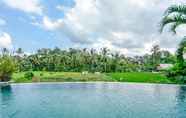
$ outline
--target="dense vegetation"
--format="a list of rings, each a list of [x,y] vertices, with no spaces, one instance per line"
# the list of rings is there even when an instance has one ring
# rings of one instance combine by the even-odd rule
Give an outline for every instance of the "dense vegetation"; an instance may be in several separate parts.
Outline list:
[[[0,56],[0,81],[9,81],[11,78],[11,76],[16,69],[16,65],[15,60],[12,56],[8,54],[6,50],[4,50],[2,54]]]
[[[106,48],[98,50],[90,49],[91,50],[85,49],[77,49],[61,50],[60,48],[48,49],[39,49],[36,53],[28,55],[24,53],[22,49],[20,48],[15,52],[10,55],[7,50],[8,49],[3,49],[2,53],[3,55],[5,50],[6,52],[12,60],[11,62],[15,62],[17,68],[16,73],[13,77],[15,82],[21,82],[42,81],[40,82],[49,81],[106,81],[124,81],[126,80],[121,80],[117,78],[111,79],[107,78],[114,77],[111,73],[108,77],[108,74],[102,74],[105,73],[138,72],[149,72],[156,71],[157,64],[164,63],[175,63],[175,56],[170,53],[171,52],[165,51],[161,51],[159,45],[152,46],[151,54],[147,54],[143,56],[128,57],[122,54],[117,53],[113,53]],[[67,78],[63,78],[63,74],[65,74],[61,72],[75,72],[69,74],[73,74],[71,75],[67,74]],[[6,64],[5,68],[6,67],[12,68],[11,75],[15,68],[13,70],[14,65],[10,64]],[[81,72],[89,72],[88,76],[81,76]],[[99,75],[93,74],[96,72],[103,73]],[[142,80],[135,80],[131,78],[135,83],[135,81],[142,82]],[[148,74],[141,73],[145,76]],[[154,82],[150,80],[146,82]],[[2,55],[3,58],[7,56]],[[47,72],[50,73],[51,74],[47,74]]]
[[[170,52],[166,51],[160,51],[160,50],[159,46],[155,45],[152,49],[152,50],[151,54],[147,54],[143,56],[140,56],[128,57],[122,54],[117,53],[113,53],[106,48],[100,49],[102,50],[97,51],[93,49],[87,50],[89,49],[77,49],[61,50],[60,48],[50,49],[42,49],[38,50],[35,54],[27,55],[23,53],[22,49],[18,49],[14,55],[14,57],[17,61],[18,66],[18,70],[19,72],[26,71],[37,71],[66,72],[80,72],[84,71],[93,72],[107,72],[105,73],[114,72],[130,72],[145,71],[149,71],[156,70],[156,66],[160,63],[175,63],[175,57]]]

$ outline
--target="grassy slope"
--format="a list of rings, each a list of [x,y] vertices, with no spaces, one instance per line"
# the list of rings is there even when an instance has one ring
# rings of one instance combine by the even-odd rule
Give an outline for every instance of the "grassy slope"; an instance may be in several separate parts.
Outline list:
[[[104,74],[97,75],[95,74],[82,75],[81,73],[71,72],[40,72],[36,71],[38,72],[33,72],[35,77],[41,81],[39,82],[64,82],[68,81],[66,82],[81,81],[112,81]],[[24,78],[24,72],[20,72],[22,73],[14,73],[13,76],[13,80],[18,83],[27,82],[32,82],[32,80],[27,80],[29,79]]]
[[[35,78],[39,79],[40,82],[62,82],[66,81],[70,82],[77,81],[112,81],[129,82],[134,82],[151,83],[175,83],[171,81],[163,75],[156,73],[137,72],[123,73],[114,73],[102,74],[98,75],[94,74],[82,75],[81,73],[71,72],[34,72]],[[20,72],[22,73],[17,73],[13,74],[13,80],[18,83],[28,82],[32,82],[32,80],[27,80],[29,79],[24,78],[24,72]]]
[[[133,72],[131,73],[115,73],[107,74],[118,81],[127,82],[135,82],[150,83],[175,83],[173,82],[163,75],[164,74],[157,73],[141,72]]]

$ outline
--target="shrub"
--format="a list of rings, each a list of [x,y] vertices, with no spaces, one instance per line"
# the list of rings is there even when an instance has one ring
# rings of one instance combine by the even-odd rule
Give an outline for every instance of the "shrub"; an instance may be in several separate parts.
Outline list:
[[[45,74],[41,73],[40,72],[40,76],[43,76]]]
[[[26,72],[24,75],[25,78],[31,80],[34,76],[33,72]]]
[[[9,55],[4,55],[0,57],[0,81],[10,81],[11,77],[14,71],[15,73],[16,70],[16,64],[13,58]]]
[[[178,65],[177,63],[172,69],[166,71],[166,76],[169,78],[173,79],[177,81],[186,83],[186,68],[185,67],[183,68],[179,66]]]
[[[23,83],[31,82],[31,80],[26,79],[28,78],[22,77],[18,77],[20,78],[16,78],[15,77],[14,82],[18,83],[22,83],[25,82]]]

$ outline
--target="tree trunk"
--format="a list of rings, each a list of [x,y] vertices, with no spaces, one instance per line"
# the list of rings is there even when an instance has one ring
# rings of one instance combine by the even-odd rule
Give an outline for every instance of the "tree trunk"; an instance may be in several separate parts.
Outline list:
[[[6,74],[1,76],[0,77],[1,82],[6,82],[10,81],[11,78],[10,75]]]

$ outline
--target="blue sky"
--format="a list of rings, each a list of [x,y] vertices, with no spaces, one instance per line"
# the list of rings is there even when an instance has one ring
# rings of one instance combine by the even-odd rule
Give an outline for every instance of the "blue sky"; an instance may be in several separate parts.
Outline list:
[[[183,34],[186,30],[182,27],[178,29],[178,35],[174,36],[167,31],[160,35],[158,32],[158,24],[166,8],[173,4],[184,3],[184,0],[139,0],[118,0],[116,3],[116,0],[0,0],[0,48],[6,47],[14,50],[19,47],[23,48],[25,52],[32,52],[40,48],[50,48],[59,47],[63,49],[71,48],[94,48],[98,49],[103,47],[107,47],[111,50],[126,54],[127,55],[138,55],[148,53],[152,45],[159,44],[163,50],[164,49],[174,52]]]
[[[5,22],[7,22],[0,26],[0,30],[1,34],[5,32],[9,34],[12,38],[12,43],[13,47],[10,47],[14,49],[15,49],[19,47],[23,48],[25,51],[30,52],[37,50],[39,48],[54,48],[55,46],[62,47],[66,47],[66,44],[63,43],[70,42],[63,35],[56,32],[54,32],[48,31],[40,27],[38,27],[32,24],[33,20],[41,21],[44,14],[52,19],[64,18],[64,12],[55,8],[59,5],[69,7],[73,7],[74,3],[73,1],[69,0],[47,0],[47,2],[45,2],[45,0],[37,2],[42,5],[43,9],[43,11],[42,15],[35,13],[37,12],[29,13],[23,11],[25,10],[19,10],[21,9],[11,7],[2,1],[0,1],[0,19]],[[10,0],[10,2],[15,2],[12,0]]]

